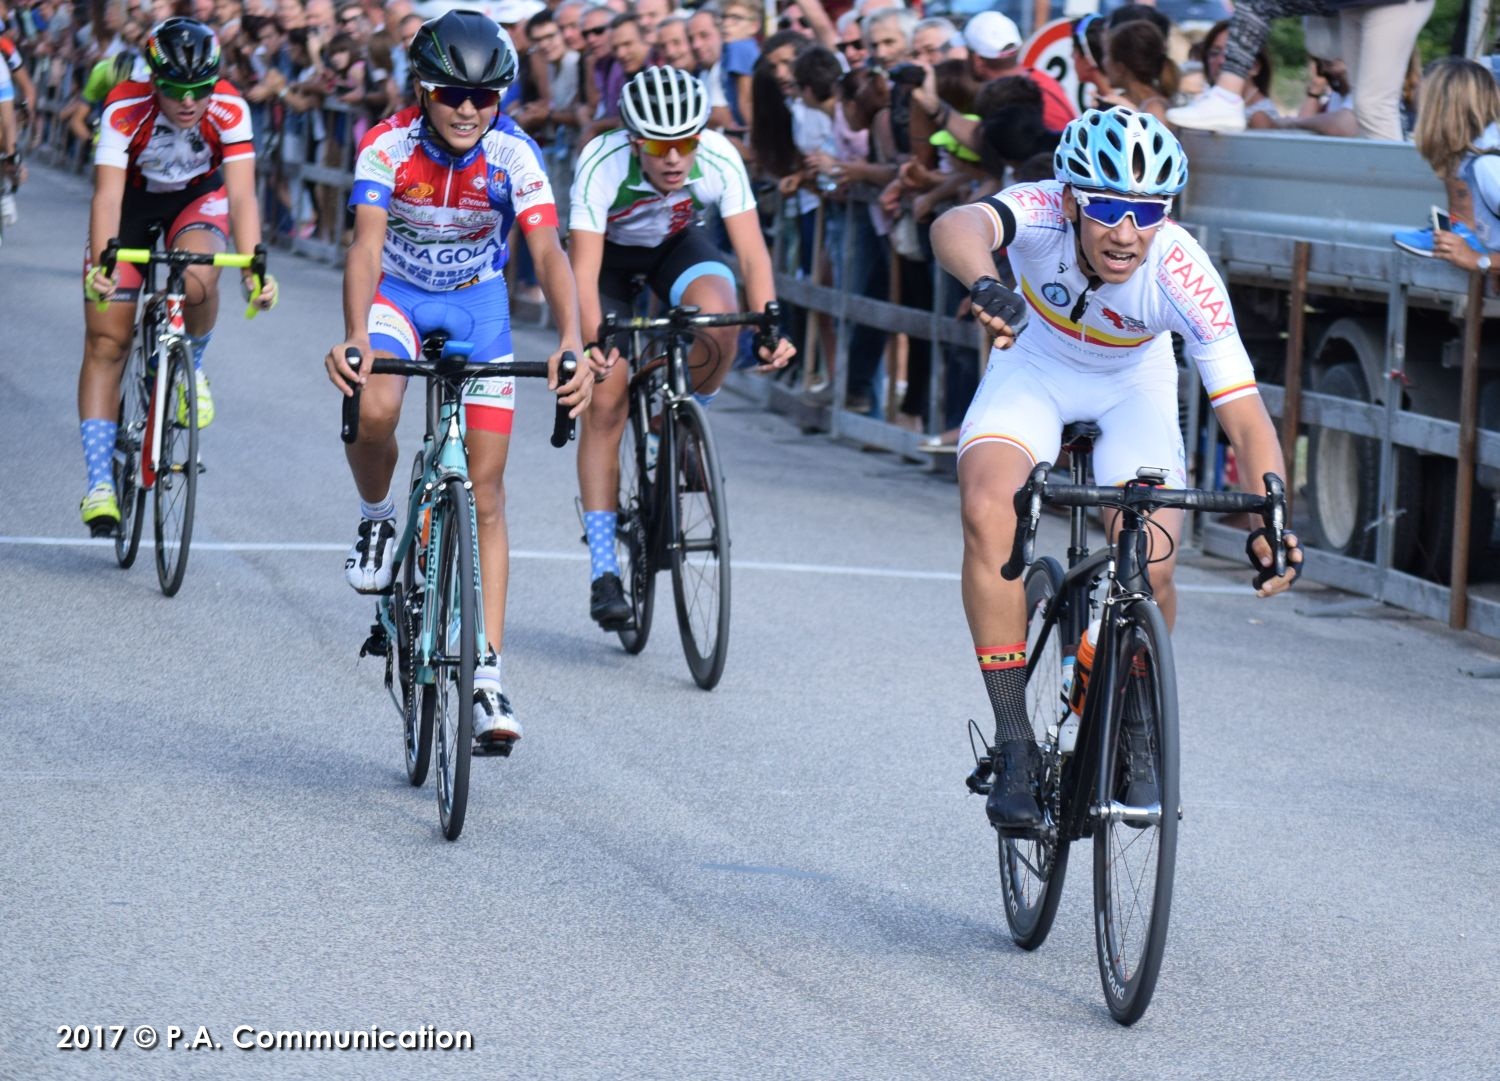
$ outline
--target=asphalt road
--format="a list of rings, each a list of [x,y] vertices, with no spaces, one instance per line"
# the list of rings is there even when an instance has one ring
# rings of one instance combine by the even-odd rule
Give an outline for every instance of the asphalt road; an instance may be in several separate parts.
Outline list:
[[[524,387],[508,479],[514,563],[505,671],[527,734],[513,758],[476,761],[468,826],[456,845],[441,840],[432,790],[405,784],[398,722],[373,661],[356,659],[373,607],[347,590],[340,569],[357,511],[319,358],[341,329],[336,272],[284,256],[275,262],[285,301],[250,325],[227,303],[209,358],[219,417],[205,435],[195,544],[181,595],[163,599],[148,559],[121,573],[107,548],[86,543],[75,512],[84,481],[73,400],[80,344],[78,258],[89,196],[84,181],[36,170],[0,256],[0,473],[0,718],[0,1078],[352,1077],[1230,1078],[1494,1078],[1500,1053],[1494,1003],[1500,984],[1500,853],[1488,823],[1500,813],[1500,683],[1464,674],[1500,665],[1485,644],[1406,617],[1315,618],[1349,598],[1312,587],[1269,603],[1252,597],[1244,568],[1189,558],[1178,645],[1185,805],[1168,957],[1152,1009],[1131,1031],[1105,1013],[1094,960],[1087,851],[1078,850],[1053,937],[1034,955],[1010,946],[998,898],[993,837],[961,782],[970,765],[964,721],[987,713],[958,601],[958,505],[954,486],[883,457],[809,437],[727,395],[712,410],[728,473],[736,567],[732,652],[722,685],[710,695],[692,685],[666,615],[644,655],[632,658],[590,624],[570,453],[549,448],[547,401]],[[417,1030],[469,1031],[472,1051],[239,1051],[234,1030]],[[60,1027],[124,1025],[117,1050],[58,1050]],[[134,1046],[140,1025],[185,1030],[176,1050]],[[186,1050],[202,1025],[220,1049]]]

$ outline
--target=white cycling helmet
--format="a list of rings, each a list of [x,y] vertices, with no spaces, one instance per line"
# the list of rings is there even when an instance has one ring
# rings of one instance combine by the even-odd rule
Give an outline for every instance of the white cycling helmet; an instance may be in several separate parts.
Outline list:
[[[1116,106],[1107,110],[1091,109],[1067,125],[1062,134],[1054,158],[1055,179],[1077,187],[1129,196],[1170,197],[1180,193],[1188,177],[1187,159],[1177,138],[1163,123],[1150,114]]]
[[[677,139],[696,135],[704,129],[710,111],[706,89],[698,78],[682,70],[663,66],[651,66],[639,72],[625,84],[621,97],[620,111],[625,127],[635,135],[650,139]]]

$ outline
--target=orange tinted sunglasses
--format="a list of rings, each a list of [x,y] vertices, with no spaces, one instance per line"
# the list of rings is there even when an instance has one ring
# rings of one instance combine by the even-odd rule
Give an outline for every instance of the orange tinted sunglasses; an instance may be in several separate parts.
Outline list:
[[[659,158],[664,157],[674,149],[682,156],[687,156],[695,152],[698,147],[700,139],[694,136],[671,140],[641,139],[639,144],[643,152],[651,156]]]

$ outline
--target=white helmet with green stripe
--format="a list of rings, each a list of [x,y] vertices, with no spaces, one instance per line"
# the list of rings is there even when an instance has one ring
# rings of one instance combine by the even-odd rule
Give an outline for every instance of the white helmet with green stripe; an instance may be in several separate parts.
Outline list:
[[[663,66],[652,66],[641,71],[626,83],[621,94],[620,112],[625,127],[635,135],[649,139],[678,139],[697,135],[706,126],[709,110],[708,94],[701,81],[687,71]]]

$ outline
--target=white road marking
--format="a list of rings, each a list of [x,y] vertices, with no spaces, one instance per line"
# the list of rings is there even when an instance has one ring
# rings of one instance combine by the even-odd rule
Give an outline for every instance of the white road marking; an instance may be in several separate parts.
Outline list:
[[[961,578],[957,572],[861,566],[759,561],[735,559],[733,563],[734,570],[895,579],[913,581],[957,582]],[[196,541],[192,544],[192,552],[346,552],[349,545],[329,542],[230,542]],[[0,536],[0,545],[50,547],[112,547],[113,539],[27,536]],[[511,559],[547,561],[588,562],[587,552],[538,551],[517,549],[510,552]],[[1178,582],[1178,592],[1201,594],[1252,595],[1248,585],[1195,584]],[[149,540],[143,540],[143,547],[149,544]]]

